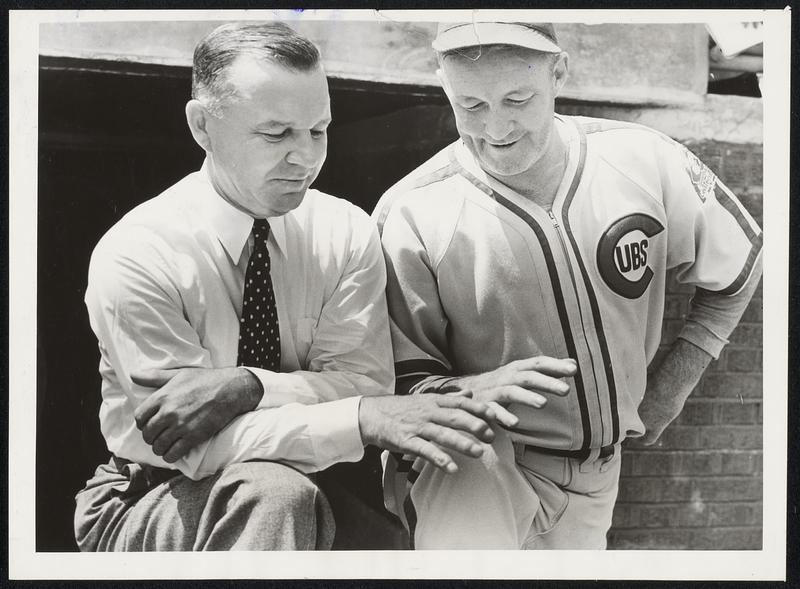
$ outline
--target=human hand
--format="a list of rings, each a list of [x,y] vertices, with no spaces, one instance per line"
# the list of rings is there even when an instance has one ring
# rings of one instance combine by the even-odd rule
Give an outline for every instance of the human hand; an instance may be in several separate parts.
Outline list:
[[[646,393],[642,402],[639,408],[639,415],[645,427],[645,432],[641,437],[635,438],[636,443],[641,445],[648,446],[655,444],[669,424],[679,415],[684,404],[679,402],[674,397],[658,396]]]
[[[538,356],[511,362],[487,373],[453,379],[440,391],[471,395],[474,400],[489,403],[495,411],[498,422],[507,427],[514,427],[519,421],[515,415],[506,409],[509,404],[516,403],[541,409],[547,401],[545,394],[565,396],[571,388],[561,378],[573,376],[577,373],[577,362],[570,358],[560,359],[544,356]]]
[[[444,395],[430,393],[405,396],[388,395],[361,398],[359,409],[359,424],[363,442],[391,450],[420,457],[449,473],[455,472],[458,468],[450,455],[439,446],[473,458],[479,457],[483,451],[480,442],[490,443],[494,438],[494,433],[489,423],[495,420],[495,412],[487,404],[474,401],[466,396]]]
[[[169,463],[175,462],[196,446],[216,434],[236,417],[256,407],[263,393],[261,385],[251,372],[241,367],[224,368],[189,368],[148,371],[130,376],[136,385],[158,389],[136,408],[134,415],[137,426],[141,431],[144,441],[152,446],[153,452]]]
[[[660,365],[649,374],[645,393],[638,409],[639,415],[646,429],[644,435],[636,440],[643,445],[652,445],[657,441],[667,427],[681,412],[686,401],[712,359],[710,354],[687,340],[678,338],[662,360]]]

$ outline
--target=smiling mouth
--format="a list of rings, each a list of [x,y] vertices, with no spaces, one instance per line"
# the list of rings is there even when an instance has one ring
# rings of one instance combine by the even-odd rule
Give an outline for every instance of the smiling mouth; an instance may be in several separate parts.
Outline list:
[[[514,145],[518,142],[518,140],[514,140],[514,141],[498,143],[491,142],[487,141],[486,143],[493,148],[498,149],[503,149],[508,148]]]

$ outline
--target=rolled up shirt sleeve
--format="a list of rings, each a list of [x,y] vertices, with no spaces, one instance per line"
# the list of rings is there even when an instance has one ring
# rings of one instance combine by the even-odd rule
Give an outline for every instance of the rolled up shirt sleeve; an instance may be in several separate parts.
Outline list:
[[[252,460],[274,460],[288,464],[303,472],[316,472],[341,461],[352,462],[361,459],[364,449],[358,424],[359,396],[313,405],[305,405],[294,403],[271,409],[258,409],[238,417],[209,441],[198,446],[175,464],[184,474],[196,480],[214,474],[228,464]]]
[[[177,469],[193,479],[203,478],[234,462],[258,459],[284,462],[304,472],[321,470],[336,462],[358,460],[364,452],[357,419],[361,394],[377,394],[392,379],[391,360],[382,359],[388,368],[366,370],[366,376],[333,374],[343,363],[326,366],[332,372],[328,378],[298,378],[308,389],[322,390],[325,385],[327,398],[320,398],[318,406],[295,402],[257,410],[241,415],[209,440],[193,449],[183,459],[168,465],[144,440],[133,419],[133,411],[156,389],[135,384],[132,377],[149,371],[190,367],[215,368],[211,355],[184,313],[179,286],[183,276],[192,273],[185,258],[179,265],[165,257],[148,231],[127,233],[122,241],[107,237],[96,249],[90,264],[89,282],[85,299],[91,324],[100,344],[104,397],[100,415],[101,425],[109,450],[119,456],[144,464]],[[362,318],[364,329],[380,329],[381,319]],[[370,384],[360,387],[359,377]],[[376,278],[374,288],[382,282]]]

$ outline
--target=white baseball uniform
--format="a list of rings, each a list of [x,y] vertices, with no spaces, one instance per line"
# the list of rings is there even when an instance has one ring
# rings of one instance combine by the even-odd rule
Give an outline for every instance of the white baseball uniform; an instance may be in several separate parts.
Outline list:
[[[576,358],[579,370],[566,397],[549,396],[544,408],[510,406],[521,422],[495,443],[498,460],[518,463],[500,488],[518,487],[520,495],[506,497],[510,512],[502,515],[503,506],[470,505],[502,494],[494,487],[483,489],[465,465],[458,477],[434,476],[430,468],[400,460],[400,478],[387,485],[387,503],[416,533],[417,547],[490,547],[490,537],[464,539],[456,520],[464,517],[466,523],[495,518],[490,527],[520,528],[497,542],[505,547],[534,546],[561,521],[588,519],[572,515],[565,505],[582,503],[575,497],[563,500],[577,484],[581,497],[603,494],[602,506],[579,508],[597,512],[595,537],[586,547],[603,547],[616,495],[620,441],[645,432],[637,410],[646,389],[646,370],[660,343],[667,269],[675,269],[678,281],[698,288],[680,336],[717,357],[749,300],[760,273],[761,230],[721,181],[686,148],[658,132],[636,125],[590,118],[555,116],[568,141],[568,165],[551,209],[546,210],[485,174],[460,140],[443,150],[385,193],[375,210],[389,269],[388,295],[399,392],[445,391],[448,377],[489,371],[515,360],[541,355]],[[573,471],[569,477],[533,475],[524,465],[529,452],[541,470]],[[541,544],[555,547],[578,542],[571,531],[570,540]],[[427,539],[421,538],[424,512],[437,526],[425,525]],[[404,496],[413,485],[410,502],[400,509]],[[499,478],[495,469],[484,464],[488,476]],[[558,490],[540,489],[543,478]],[[442,537],[442,525],[453,531]]]

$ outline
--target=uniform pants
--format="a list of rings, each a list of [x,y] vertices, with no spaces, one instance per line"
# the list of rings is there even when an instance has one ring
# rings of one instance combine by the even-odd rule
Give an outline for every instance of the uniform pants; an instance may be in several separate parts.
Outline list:
[[[329,549],[333,542],[335,527],[332,513],[324,495],[308,477],[290,467],[273,462],[257,461],[229,465],[216,475],[195,481],[175,471],[154,468],[114,458],[108,464],[100,466],[86,486],[76,497],[75,536],[81,551],[190,551],[213,550],[302,550]]]
[[[458,473],[448,474],[418,459],[406,475],[397,473],[387,491],[387,507],[406,523],[416,549],[604,549],[617,494],[620,465],[619,448],[610,457],[586,463],[577,459],[544,454],[513,444],[506,431],[500,430],[491,446],[484,443],[484,455],[477,460],[452,454],[459,467]]]

